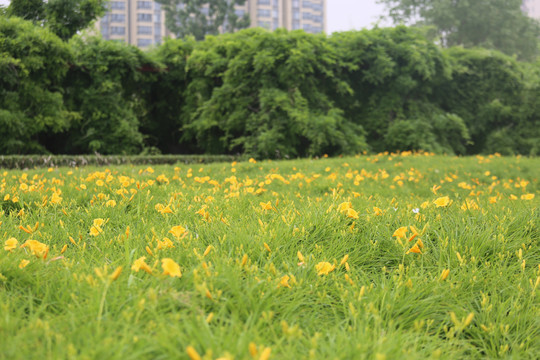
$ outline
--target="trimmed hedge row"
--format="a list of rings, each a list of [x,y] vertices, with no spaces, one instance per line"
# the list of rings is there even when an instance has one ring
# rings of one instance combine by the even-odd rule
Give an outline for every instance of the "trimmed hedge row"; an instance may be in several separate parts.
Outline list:
[[[146,155],[123,156],[107,155],[103,156],[99,155],[81,155],[77,156],[65,155],[51,155],[47,156],[41,155],[9,155],[5,156],[0,156],[0,168],[13,169],[23,169],[43,167],[57,167],[61,166],[66,167],[93,166],[109,166],[126,164],[139,165],[178,164],[178,163],[189,164],[196,164],[220,162],[229,162],[245,160],[246,158],[242,156],[224,155]]]

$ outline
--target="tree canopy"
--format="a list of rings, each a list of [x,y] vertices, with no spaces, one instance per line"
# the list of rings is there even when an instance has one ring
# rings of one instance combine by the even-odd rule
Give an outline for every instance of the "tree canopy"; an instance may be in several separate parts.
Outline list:
[[[476,0],[472,1],[462,0],[378,0],[378,3],[386,5],[388,16],[395,23],[402,23],[420,26],[431,26],[435,31],[436,35],[442,46],[449,47],[459,45],[467,48],[480,47],[499,50],[509,55],[517,55],[519,59],[526,60],[534,59],[538,53],[538,44],[540,33],[540,27],[538,21],[527,16],[522,9],[522,0]]]
[[[7,10],[8,16],[14,16],[40,24],[48,26],[50,30],[63,40],[67,40],[74,36],[78,31],[85,29],[96,19],[105,13],[106,7],[108,0],[50,0],[46,1],[42,0],[12,0]]]
[[[207,35],[216,35],[221,32],[232,32],[249,26],[249,17],[247,13],[240,17],[235,10],[235,5],[244,5],[247,0],[155,0],[164,6],[166,13],[166,20],[167,28],[179,38],[183,38],[187,36],[192,36],[201,41]]]

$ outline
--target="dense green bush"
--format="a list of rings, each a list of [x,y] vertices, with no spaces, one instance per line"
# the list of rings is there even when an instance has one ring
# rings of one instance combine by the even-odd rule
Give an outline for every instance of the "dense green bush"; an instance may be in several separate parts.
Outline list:
[[[495,152],[506,154],[538,154],[540,141],[540,63],[523,63],[495,51],[455,48],[443,50],[428,40],[420,29],[403,27],[314,35],[298,31],[247,29],[233,34],[210,36],[198,42],[193,39],[169,40],[148,53],[122,43],[77,36],[65,43],[49,31],[22,20],[0,16],[0,153],[127,154],[243,154],[263,158],[349,154],[364,151],[424,150],[439,153],[468,154]]]
[[[153,74],[141,71],[144,65],[153,68],[158,66],[150,57],[136,47],[128,46],[118,42],[106,41],[96,38],[83,39],[76,36],[70,43],[74,56],[74,63],[65,78],[64,85],[65,92],[64,97],[66,107],[80,115],[67,132],[48,141],[50,149],[57,153],[73,153],[77,154],[98,152],[102,154],[137,154],[143,150],[143,135],[139,130],[139,114],[145,110],[139,93],[139,84],[144,78]]]
[[[69,47],[53,34],[46,29],[35,26],[31,23],[17,18],[8,18],[0,16],[0,153],[39,153],[45,151],[42,145],[38,140],[38,135],[45,132],[54,134],[69,127],[76,114],[67,110],[64,104],[62,83],[72,57]]]
[[[183,125],[181,113],[185,105],[185,93],[191,79],[188,77],[186,63],[196,44],[195,40],[189,39],[168,41],[152,51],[152,55],[159,59],[161,67],[155,67],[147,70],[152,72],[152,76],[146,76],[143,81],[139,83],[140,96],[144,101],[144,112],[141,117],[141,130],[145,135],[145,147],[150,148],[156,148],[163,153],[199,153],[204,152],[204,147],[199,147],[188,142],[181,142],[181,129]]]
[[[366,129],[368,142],[374,151],[393,150],[416,150],[420,149],[438,152],[457,153],[464,153],[464,147],[469,137],[467,129],[463,125],[461,119],[450,110],[443,111],[434,100],[432,94],[439,85],[450,79],[452,70],[446,58],[440,49],[425,38],[420,30],[400,26],[395,28],[391,28],[346,32],[333,34],[329,41],[339,54],[342,66],[341,76],[353,89],[351,93],[339,94],[334,101],[345,111],[345,117],[352,120]]]
[[[529,154],[540,140],[539,133],[540,126],[538,122],[540,109],[538,99],[540,79],[531,67],[526,67],[514,59],[499,52],[482,49],[451,48],[445,51],[452,64],[452,77],[447,81],[441,82],[437,88],[437,101],[444,110],[453,112],[461,117],[469,130],[472,140],[468,148],[468,153],[497,152],[508,154],[520,153]]]
[[[338,55],[323,35],[309,35],[301,31],[288,32],[281,30],[272,33],[259,29],[249,29],[238,33],[206,38],[204,42],[198,43],[187,62],[188,75],[191,79],[186,92],[186,105],[183,112],[184,132],[183,141],[196,141],[206,151],[213,153],[247,153],[262,157],[303,156],[327,153],[356,153],[367,148],[362,128],[345,117],[343,111],[336,107],[329,94],[350,92],[348,84],[336,75]]]

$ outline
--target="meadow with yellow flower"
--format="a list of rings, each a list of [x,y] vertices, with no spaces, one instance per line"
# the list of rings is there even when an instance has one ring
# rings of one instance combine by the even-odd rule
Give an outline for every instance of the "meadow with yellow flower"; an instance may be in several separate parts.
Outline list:
[[[540,358],[540,236],[538,206],[540,161],[536,158],[481,156],[464,158],[405,153],[283,161],[251,161],[202,165],[55,168],[0,172],[0,358],[94,359],[167,358],[192,359],[297,359],[497,358],[534,359]]]

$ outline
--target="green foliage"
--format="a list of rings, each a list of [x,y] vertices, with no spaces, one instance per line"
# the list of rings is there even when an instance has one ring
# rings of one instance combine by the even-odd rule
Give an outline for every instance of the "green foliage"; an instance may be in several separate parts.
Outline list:
[[[329,153],[354,153],[365,149],[366,145],[361,127],[347,120],[342,111],[336,107],[330,98],[329,93],[345,93],[350,90],[348,84],[336,76],[338,55],[322,35],[313,36],[300,31],[291,32],[279,31],[272,33],[259,29],[249,29],[237,33],[208,38],[197,46],[189,58],[187,64],[189,76],[193,79],[187,87],[184,114],[184,140],[194,139],[212,153],[235,152],[252,154],[261,157],[302,156]]]
[[[482,161],[473,157],[427,156],[366,156],[227,164],[118,166],[0,171],[0,312],[0,352],[2,359],[16,360],[39,359],[182,359],[268,359],[306,359],[363,360],[401,359],[482,360],[487,359],[538,360],[540,352],[540,259],[539,158],[487,157]],[[180,267],[181,278],[167,275],[164,259],[171,259]],[[47,258],[35,247],[48,247]],[[447,207],[438,205],[447,196]],[[437,195],[430,190],[438,184]]]
[[[157,66],[147,55],[135,47],[116,42],[105,41],[98,38],[89,38],[84,40],[80,38],[74,38],[71,43],[75,58],[75,64],[70,70],[66,78],[65,87],[66,91],[65,98],[66,106],[80,114],[79,121],[62,137],[63,141],[55,138],[53,142],[57,148],[55,152],[66,153],[89,153],[98,152],[104,154],[136,154],[142,150],[143,137],[139,130],[138,110],[139,100],[137,94],[139,90],[139,83],[146,74],[140,70],[144,65]]]
[[[166,12],[166,20],[167,28],[176,35],[177,38],[183,38],[187,36],[192,36],[199,40],[203,40],[206,35],[216,35],[222,32],[232,32],[249,26],[249,15],[247,14],[240,18],[235,12],[235,5],[244,5],[247,0],[157,0],[157,2],[163,5]]]
[[[72,57],[68,46],[46,29],[37,27],[28,22],[21,19],[0,17],[0,140],[0,153],[37,153],[45,151],[38,139],[38,135],[43,132],[56,133],[67,128],[74,115],[65,108],[62,97],[63,96],[62,81]]]
[[[169,41],[147,53],[123,43],[77,37],[65,44],[46,28],[18,18],[0,18],[0,153],[51,153],[152,154],[167,153],[244,154],[261,158],[354,154],[369,149],[376,152],[388,150],[424,150],[438,153],[467,154],[500,152],[506,154],[538,154],[540,141],[540,63],[522,63],[497,51],[459,48],[442,49],[428,40],[424,30],[404,27],[336,33],[329,37],[281,30],[272,33],[261,29],[248,29],[232,34],[209,36],[202,42],[191,37]]]
[[[469,136],[459,117],[452,115],[452,110],[443,111],[433,100],[432,95],[439,84],[449,80],[452,70],[441,50],[427,40],[420,30],[400,26],[395,28],[379,29],[368,31],[336,33],[330,38],[330,42],[340,55],[341,67],[341,78],[351,86],[352,92],[337,94],[335,100],[339,108],[344,109],[345,117],[366,128],[368,143],[374,151],[423,149],[437,152],[462,153]]]
[[[140,86],[141,97],[144,101],[144,114],[140,117],[141,125],[141,130],[145,135],[145,146],[157,148],[163,153],[196,153],[197,147],[186,142],[180,143],[182,122],[181,112],[185,103],[184,94],[190,80],[186,71],[186,63],[195,45],[195,41],[192,37],[180,40],[167,41],[156,49],[153,55],[158,59],[162,67],[156,70],[153,76],[146,76]]]
[[[520,59],[534,59],[538,53],[538,39],[540,35],[540,26],[538,21],[527,16],[522,10],[523,0],[515,0],[465,1],[443,0],[378,0],[378,2],[386,5],[390,17],[396,24],[403,23],[413,23],[418,26],[433,26],[442,45],[448,47],[460,45],[466,47],[482,47],[499,50],[509,55],[517,54]]]
[[[107,0],[50,0],[46,1],[42,0],[11,0],[8,10],[8,15],[13,16],[20,17],[26,20],[30,20],[39,25],[43,24],[49,27],[49,29],[63,40],[67,40],[74,36],[78,31],[86,29],[97,18],[105,13]]]
[[[451,61],[453,71],[451,80],[441,83],[437,89],[436,100],[445,111],[451,111],[461,117],[469,130],[472,142],[468,148],[468,153],[491,152],[504,152],[508,154],[519,153],[526,154],[533,153],[540,139],[538,114],[540,109],[538,99],[540,81],[538,76],[532,69],[520,64],[514,59],[498,52],[481,49],[472,49],[453,48],[445,51]],[[501,149],[497,150],[496,144],[501,144]]]

